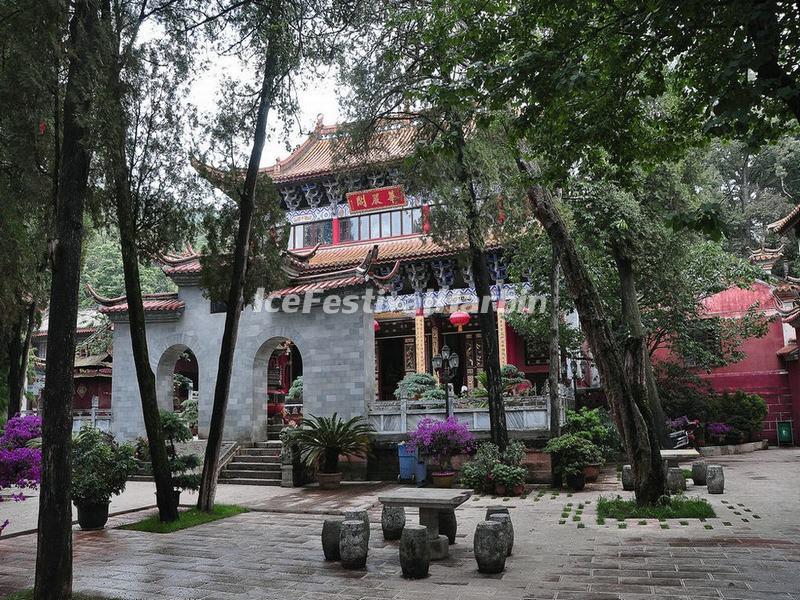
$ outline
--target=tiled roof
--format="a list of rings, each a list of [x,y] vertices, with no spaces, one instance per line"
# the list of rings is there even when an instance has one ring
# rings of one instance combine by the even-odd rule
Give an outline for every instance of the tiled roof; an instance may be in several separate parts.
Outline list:
[[[271,297],[282,297],[292,295],[302,295],[310,293],[314,293],[355,286],[363,285],[366,281],[365,277],[361,276],[348,276],[318,281],[289,287],[275,291],[270,294]]]
[[[172,298],[166,298],[152,299],[145,295],[143,298],[143,304],[145,312],[171,312],[183,309],[186,304],[182,301],[177,299],[177,294]],[[101,306],[100,312],[105,314],[120,313],[128,312],[128,303],[125,301],[108,306]]]
[[[797,344],[795,340],[791,340],[788,344],[776,351],[776,355],[785,360],[794,360],[798,358],[798,348]]]
[[[779,235],[783,235],[784,234],[800,221],[800,204],[792,209],[786,216],[768,225],[767,229],[774,232]]]

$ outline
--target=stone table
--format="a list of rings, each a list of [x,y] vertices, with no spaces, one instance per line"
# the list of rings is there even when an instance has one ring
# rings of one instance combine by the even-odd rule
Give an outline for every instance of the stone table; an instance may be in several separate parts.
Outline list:
[[[680,462],[685,462],[693,460],[701,456],[697,450],[690,448],[685,448],[683,449],[661,449],[661,455],[662,459],[667,462],[668,467],[678,467]]]
[[[471,490],[455,489],[425,488],[408,487],[394,490],[378,496],[378,500],[383,504],[389,506],[415,507],[419,509],[420,519],[420,524],[426,526],[428,538],[431,549],[431,560],[439,560],[448,557],[448,538],[439,532],[439,511],[452,510],[467,501],[472,494]]]

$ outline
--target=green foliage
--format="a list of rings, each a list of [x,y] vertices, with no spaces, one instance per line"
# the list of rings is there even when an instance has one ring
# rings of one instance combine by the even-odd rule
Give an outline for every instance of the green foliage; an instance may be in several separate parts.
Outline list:
[[[598,518],[609,518],[621,520],[628,519],[644,519],[653,518],[662,519],[695,518],[700,519],[716,517],[713,507],[703,498],[688,498],[681,495],[676,496],[664,496],[657,504],[640,506],[633,500],[624,500],[619,496],[612,498],[599,497],[597,503],[597,510]]]
[[[181,406],[182,410],[180,414],[183,420],[189,428],[196,426],[198,424],[199,416],[199,412],[198,399],[190,397],[181,402]]]
[[[178,520],[170,522],[162,522],[157,515],[152,516],[137,522],[121,526],[120,529],[156,533],[170,533],[225,518],[248,512],[247,508],[234,505],[216,504],[210,512],[193,508],[180,513]]]
[[[556,456],[558,460],[555,470],[562,475],[575,475],[581,473],[586,465],[599,463],[604,459],[601,450],[587,438],[578,434],[567,434],[549,440],[544,449],[545,452]]]
[[[584,406],[578,411],[568,410],[565,418],[566,422],[561,431],[566,434],[576,434],[589,440],[599,448],[604,455],[620,450],[622,446],[619,434],[607,411],[597,408],[591,410]]]
[[[511,440],[504,453],[500,453],[499,448],[491,442],[484,442],[479,445],[475,454],[471,460],[463,465],[460,471],[460,480],[462,484],[479,492],[490,493],[494,491],[495,481],[493,474],[495,469],[499,464],[514,469],[523,469],[522,477],[523,481],[527,472],[525,468],[520,466],[525,455],[525,447],[519,440]],[[517,474],[521,471],[512,471]]]
[[[287,394],[287,399],[289,403],[302,403],[303,399],[303,376],[299,376],[295,378],[290,387]]]
[[[549,340],[549,316],[547,312],[507,312],[507,320],[516,333],[523,337],[531,350],[538,356],[547,356]],[[559,341],[560,347],[573,351],[579,349],[583,341],[583,336],[580,330],[562,319],[559,323]],[[517,260],[525,260],[521,257],[516,257]]]
[[[690,420],[696,419],[704,423],[713,420],[709,399],[714,396],[713,390],[708,382],[680,364],[666,361],[659,361],[654,366],[659,395],[665,413],[668,417],[675,418],[686,415]]]
[[[174,489],[185,490],[198,490],[200,482],[200,475],[192,472],[200,466],[200,459],[194,454],[179,454],[175,445],[177,443],[187,442],[192,439],[192,434],[181,414],[161,409],[160,413],[161,423],[167,449],[170,471],[172,475]]]
[[[508,488],[523,484],[527,475],[527,469],[520,466],[512,466],[500,463],[494,465],[491,472],[492,479],[496,485],[502,485]]]
[[[439,387],[434,387],[436,388],[431,388],[424,391],[420,398],[422,400],[432,402],[434,401],[439,402],[444,402],[446,398],[446,394],[445,390]]]
[[[327,473],[338,473],[338,461],[340,456],[355,456],[365,458],[370,450],[372,436],[374,429],[362,416],[355,416],[345,422],[335,413],[330,417],[319,417],[312,415],[305,416],[301,424],[292,434],[293,441],[299,444],[304,462],[309,466],[315,466],[320,463],[322,472]]]
[[[395,397],[399,400],[405,398],[411,400],[421,397],[425,392],[437,388],[437,382],[433,375],[426,373],[408,373],[400,380],[395,391]]]
[[[71,496],[76,503],[99,503],[108,502],[113,495],[117,495],[124,491],[127,479],[136,469],[133,446],[126,444],[117,444],[111,435],[84,424],[78,434],[74,436],[72,444],[72,465]]]
[[[764,420],[768,413],[768,407],[762,397],[756,394],[749,394],[740,390],[732,393],[727,392],[718,397],[714,403],[714,420],[724,422],[733,427],[733,436],[728,435],[730,442],[735,443],[752,441],[762,431]]]

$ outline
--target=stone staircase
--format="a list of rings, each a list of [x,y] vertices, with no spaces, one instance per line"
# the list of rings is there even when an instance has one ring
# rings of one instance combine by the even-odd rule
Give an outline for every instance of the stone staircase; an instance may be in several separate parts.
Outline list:
[[[281,482],[281,471],[280,456],[282,444],[276,440],[271,440],[240,447],[236,454],[221,471],[219,478],[220,483],[251,485],[278,486]]]

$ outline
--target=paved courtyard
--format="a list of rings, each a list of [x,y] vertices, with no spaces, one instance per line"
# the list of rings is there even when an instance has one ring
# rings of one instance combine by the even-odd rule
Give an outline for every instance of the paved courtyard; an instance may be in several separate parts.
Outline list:
[[[708,497],[718,517],[704,522],[659,521],[596,524],[596,497],[618,493],[620,488],[612,472],[603,482],[577,495],[535,491],[526,498],[503,502],[511,509],[516,535],[514,553],[501,576],[479,575],[472,553],[471,536],[487,505],[503,501],[489,497],[474,498],[458,509],[459,533],[448,560],[432,563],[430,578],[416,582],[401,578],[397,543],[382,541],[376,495],[385,485],[357,485],[335,493],[309,489],[280,490],[262,489],[263,498],[243,498],[254,511],[166,536],[115,529],[75,533],[75,589],[110,597],[140,599],[280,599],[295,600],[394,599],[475,600],[489,597],[501,599],[573,599],[577,600],[726,599],[800,600],[800,451],[793,448],[715,459],[726,467],[726,494],[709,498],[703,489],[689,489],[687,494]],[[369,559],[365,570],[349,571],[323,560],[319,536],[325,514],[343,506],[369,506],[373,520]],[[35,535],[24,535],[0,540],[0,595],[31,585],[35,558]],[[142,517],[142,512],[116,516],[110,526]]]

